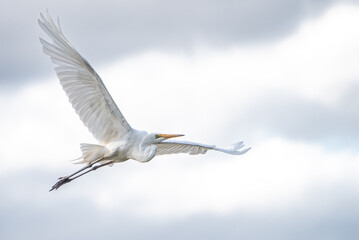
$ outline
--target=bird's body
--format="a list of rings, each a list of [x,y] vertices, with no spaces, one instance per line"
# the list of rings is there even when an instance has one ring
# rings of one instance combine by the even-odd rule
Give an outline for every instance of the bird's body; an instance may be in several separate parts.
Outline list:
[[[110,159],[115,162],[113,163],[122,162],[131,159],[141,162],[147,162],[155,156],[157,147],[150,143],[153,143],[152,139],[154,140],[156,136],[151,135],[144,131],[133,130],[133,132],[131,132],[122,137],[121,139],[115,140],[105,145],[104,148],[108,151],[107,154],[102,157]]]
[[[141,162],[148,162],[154,157],[159,155],[180,153],[199,154],[204,154],[209,150],[213,150],[235,155],[245,154],[250,148],[239,151],[244,146],[242,142],[237,143],[227,148],[220,148],[213,145],[206,145],[192,142],[170,141],[167,139],[184,136],[180,134],[169,134],[149,133],[132,128],[128,123],[112,98],[101,79],[91,66],[72,46],[63,34],[59,25],[57,27],[49,14],[45,18],[41,13],[41,21],[39,18],[39,25],[44,31],[54,42],[50,43],[40,38],[40,41],[43,46],[44,53],[50,56],[51,60],[58,66],[55,69],[61,84],[67,95],[71,104],[85,125],[93,135],[99,142],[99,144],[91,144],[85,143],[81,144],[82,155],[79,159],[79,163],[83,163],[87,165],[78,171],[68,176],[60,178],[50,191],[58,188],[64,184],[69,182],[89,172],[104,166],[132,159]]]

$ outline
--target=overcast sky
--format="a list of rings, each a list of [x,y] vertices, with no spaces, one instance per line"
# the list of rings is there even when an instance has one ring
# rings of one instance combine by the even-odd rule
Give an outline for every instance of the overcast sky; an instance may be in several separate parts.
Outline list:
[[[7,239],[120,239],[359,239],[359,187],[359,6],[358,1],[270,0],[236,1],[54,1],[50,4],[44,1],[4,1],[0,16],[0,107],[4,113],[0,118],[0,239]],[[80,156],[79,143],[96,143],[71,107],[55,75],[51,61],[42,52],[38,37],[48,39],[38,26],[37,19],[48,8],[53,17],[59,16],[63,32],[78,50],[96,69],[131,126],[151,132],[184,133],[184,140],[223,145],[242,140],[253,149],[243,156],[230,156],[215,152],[200,156],[180,155],[159,157],[145,164],[130,161],[99,170],[64,186],[56,192],[47,192],[57,179],[80,168],[68,161]]]
[[[66,34],[70,35],[73,43],[82,52],[86,52],[87,57],[97,64],[104,64],[119,58],[150,49],[155,49],[171,51],[191,51],[202,44],[209,44],[213,47],[225,48],[235,45],[251,44],[261,42],[274,41],[294,32],[303,20],[317,17],[335,2],[355,2],[349,0],[345,1],[325,0],[250,0],[235,1],[231,0],[219,1],[214,0],[184,1],[139,0],[131,1],[116,1],[108,0],[91,2],[80,0],[74,2],[69,0],[59,1],[34,1],[30,2],[18,0],[16,1],[4,0],[2,10],[0,28],[2,33],[1,44],[0,69],[0,85],[16,84],[20,81],[39,78],[50,71],[44,68],[45,59],[41,54],[38,38],[40,31],[36,22],[39,12],[48,8],[54,16],[59,16],[64,26]]]

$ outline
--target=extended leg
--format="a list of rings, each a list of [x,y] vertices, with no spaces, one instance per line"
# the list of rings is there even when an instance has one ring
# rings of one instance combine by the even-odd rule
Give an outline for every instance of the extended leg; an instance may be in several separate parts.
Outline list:
[[[58,181],[49,191],[56,190],[62,185],[72,181],[73,180],[91,171],[95,170],[99,168],[113,163],[113,161],[98,165],[93,167],[93,165],[103,160],[104,159],[100,159],[98,160],[97,160],[87,166],[84,167],[72,174],[68,176],[64,177],[60,177]],[[76,176],[75,175],[81,172],[83,172],[80,174]],[[84,170],[88,169],[89,167],[90,169],[84,172]],[[74,175],[75,177],[73,177]],[[71,178],[72,177],[74,178]]]
[[[94,166],[90,169],[72,178],[70,178],[70,182],[71,181],[88,173],[102,167],[115,163],[112,161],[98,165]]]
[[[57,179],[59,180],[68,179],[73,176],[87,169],[92,167],[95,164],[101,161],[102,160],[104,159],[102,158],[101,158],[97,160],[84,167],[77,171],[73,173],[72,174],[65,177],[61,177]]]

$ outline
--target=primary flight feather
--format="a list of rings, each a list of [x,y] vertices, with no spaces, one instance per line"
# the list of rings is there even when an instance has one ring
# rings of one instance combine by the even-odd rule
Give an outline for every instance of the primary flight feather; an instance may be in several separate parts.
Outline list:
[[[81,143],[82,156],[78,160],[87,165],[78,171],[68,176],[59,178],[58,182],[49,190],[51,191],[87,173],[104,166],[132,159],[142,162],[147,162],[158,155],[184,153],[195,154],[205,154],[209,149],[235,155],[245,154],[250,148],[241,150],[244,145],[241,141],[227,148],[220,148],[213,145],[208,145],[197,143],[181,141],[172,141],[166,140],[171,138],[184,136],[180,134],[169,134],[149,133],[132,128],[128,123],[112,98],[100,77],[86,60],[82,57],[65,37],[59,25],[55,24],[48,12],[46,17],[42,14],[38,21],[40,26],[47,35],[52,39],[52,44],[40,38],[44,53],[50,56],[51,60],[56,64],[56,72],[62,86],[68,97],[70,102],[84,124],[98,141],[100,144],[93,144]]]

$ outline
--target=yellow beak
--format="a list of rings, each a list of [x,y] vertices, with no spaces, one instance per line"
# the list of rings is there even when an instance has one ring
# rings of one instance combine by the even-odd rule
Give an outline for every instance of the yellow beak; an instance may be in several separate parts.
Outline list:
[[[158,134],[157,136],[161,137],[165,139],[173,138],[178,137],[185,136],[182,134]]]

